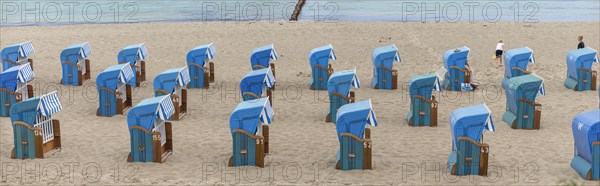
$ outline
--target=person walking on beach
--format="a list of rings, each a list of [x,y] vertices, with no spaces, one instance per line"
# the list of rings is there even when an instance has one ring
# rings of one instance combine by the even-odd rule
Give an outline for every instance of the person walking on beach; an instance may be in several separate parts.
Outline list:
[[[496,68],[503,66],[503,58],[502,58],[504,51],[504,44],[502,40],[499,40],[499,42],[496,47],[495,55],[496,63]]]
[[[578,38],[579,43],[577,47],[577,49],[580,49],[585,48],[585,45],[583,41],[583,36],[581,35],[579,35]]]

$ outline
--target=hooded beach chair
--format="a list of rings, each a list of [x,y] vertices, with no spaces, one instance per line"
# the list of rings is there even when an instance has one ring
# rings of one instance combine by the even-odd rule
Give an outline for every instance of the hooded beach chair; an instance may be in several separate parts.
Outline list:
[[[341,71],[333,73],[329,79],[328,84],[328,94],[330,102],[330,107],[329,112],[326,117],[326,122],[336,122],[335,118],[338,110],[340,107],[349,103],[353,103],[355,100],[355,93],[352,91],[350,91],[351,87],[360,88],[360,81],[356,72],[356,68],[352,70]]]
[[[452,175],[476,175],[485,176],[487,175],[488,163],[489,145],[482,142],[484,130],[494,131],[494,127],[490,110],[485,104],[481,104],[457,109],[452,112],[450,118],[450,123],[452,138],[452,151],[448,158],[448,168],[451,172]]]
[[[124,114],[125,110],[132,106],[132,101],[131,86],[126,83],[134,77],[133,72],[130,65],[126,64],[117,64],[119,65],[114,65],[108,68],[99,74],[98,75],[96,81],[99,97],[99,107],[97,111],[97,116],[106,116],[110,117],[119,114]]]
[[[250,59],[252,69],[254,70],[263,69],[270,67],[271,67],[272,73],[274,77],[275,75],[275,65],[274,63],[270,63],[272,59],[273,60],[277,60],[278,58],[277,54],[274,48],[273,49],[273,44],[269,45],[268,45],[257,48],[252,51]]]
[[[148,56],[148,52],[144,43],[140,43],[142,44],[137,44],[128,46],[122,49],[118,54],[118,64],[127,63],[131,65],[134,75],[134,77],[129,80],[128,84],[135,87],[140,85],[146,81],[146,71],[144,58],[145,60]]]
[[[266,97],[270,98],[269,99],[271,105],[273,101],[273,96],[272,89],[275,84],[275,79],[270,67],[267,68],[256,70],[249,72],[244,76],[240,82],[240,89],[243,101],[246,101]]]
[[[264,157],[269,151],[269,130],[268,126],[272,121],[274,113],[268,98],[262,98],[254,100],[244,101],[239,104],[232,113],[229,120],[232,137],[232,156],[229,160],[228,164],[230,167],[237,166],[253,166],[264,167]]]
[[[583,178],[589,180],[600,180],[600,108],[595,110],[586,112],[580,114],[575,117],[572,123],[572,128],[574,140],[574,157],[571,163],[571,167]]]
[[[28,99],[15,104],[11,109],[10,114],[14,137],[14,147],[11,153],[11,158],[16,159],[23,159],[44,158],[61,150],[61,136],[59,120],[53,118],[53,115],[62,109],[59,99],[55,91],[41,96]]]
[[[26,63],[30,63],[31,69],[33,69],[33,59],[29,58],[35,53],[31,40],[27,42],[4,47],[0,53],[0,57],[2,62],[2,71],[4,71],[14,66],[18,66]]]
[[[216,53],[216,49],[212,43],[205,45],[199,46],[190,50],[187,55],[187,63],[191,79],[188,86],[191,88],[209,88],[209,83],[214,82],[214,62],[211,61],[214,57]],[[208,67],[205,66],[208,62]]]
[[[504,55],[504,68],[505,66],[504,81],[511,78],[520,76],[530,74],[531,72],[527,70],[528,64],[531,63],[535,63],[535,59],[533,53],[531,49],[527,47],[519,48],[508,50]]]
[[[365,169],[372,169],[372,147],[370,131],[367,127],[368,125],[377,126],[376,115],[372,108],[370,99],[345,105],[340,108],[336,117],[336,127],[338,139],[340,144],[340,148],[336,155],[336,169],[342,170]]]
[[[61,84],[68,85],[74,85],[79,86],[83,84],[83,80],[90,79],[91,75],[91,69],[89,57],[91,53],[91,47],[88,42],[83,43],[75,44],[68,47],[61,52],[60,57],[62,68],[62,77]]]
[[[160,163],[164,162],[173,152],[172,139],[172,126],[170,122],[165,122],[174,114],[175,110],[170,95],[164,95],[144,100],[132,108],[127,114],[127,120],[130,137],[131,151],[127,159],[128,162],[153,162]]]
[[[419,75],[412,77],[409,83],[409,90],[411,103],[409,112],[407,116],[407,121],[410,126],[428,126],[433,127],[437,126],[437,117],[438,103],[433,94],[433,90],[437,90],[440,91],[440,81],[435,73],[428,74]]]
[[[471,76],[470,71],[467,67],[468,56],[470,51],[470,49],[466,47],[461,47],[459,48],[451,49],[445,52],[443,57],[444,67],[446,74],[442,83],[442,88],[446,90],[456,91],[469,90],[475,89],[470,85]]]
[[[190,80],[188,69],[187,65],[187,67],[170,69],[163,72],[156,76],[154,80],[154,92],[155,96],[170,95],[172,100],[175,107],[175,111],[173,115],[172,120],[178,120],[182,118],[187,112],[187,91],[186,87]]]
[[[14,66],[0,73],[0,116],[3,117],[10,116],[10,110],[12,105],[25,99],[33,97],[34,94],[32,85],[28,85],[29,81],[33,80],[34,76],[34,73],[30,67],[29,63],[25,63],[24,65]]]
[[[530,74],[524,75],[507,79],[503,83],[506,94],[507,101],[506,104],[506,111],[502,118],[512,129],[539,129],[541,118],[542,104],[538,103],[536,99],[538,92],[543,95],[545,94],[544,86],[543,84],[544,80],[540,77],[534,74]]]
[[[373,72],[373,76],[371,80],[371,87],[375,89],[387,89],[392,90],[397,88],[398,71],[393,69],[393,63],[401,61],[400,55],[396,46],[393,45],[386,46],[374,49],[372,53],[372,62],[374,67]]]
[[[599,62],[598,60],[597,51],[591,48],[581,48],[583,49],[578,49],[568,52],[566,59],[567,65],[567,77],[564,83],[565,87],[576,91],[595,90],[597,85],[597,72],[592,69],[592,65]]]
[[[327,90],[327,83],[329,78],[334,71],[329,61],[332,60],[336,60],[336,56],[332,47],[332,45],[328,45],[320,47],[311,50],[309,57],[312,72],[312,81],[310,87],[311,90]]]

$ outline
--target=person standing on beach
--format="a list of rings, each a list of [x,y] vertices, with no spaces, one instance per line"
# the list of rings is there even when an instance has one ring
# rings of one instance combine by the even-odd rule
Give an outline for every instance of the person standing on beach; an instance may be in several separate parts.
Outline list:
[[[496,47],[495,55],[496,59],[496,68],[503,66],[503,58],[502,58],[504,51],[504,44],[502,40],[500,40]]]
[[[583,36],[581,35],[579,35],[578,38],[579,43],[577,47],[577,49],[580,49],[585,48],[585,45],[583,41]]]

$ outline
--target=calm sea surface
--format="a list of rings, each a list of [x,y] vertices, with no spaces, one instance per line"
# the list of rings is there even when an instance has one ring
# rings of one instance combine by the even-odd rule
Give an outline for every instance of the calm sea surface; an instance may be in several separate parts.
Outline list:
[[[2,0],[0,4],[0,26],[43,25],[84,24],[121,23],[156,22],[217,21],[273,21],[288,20],[294,9],[297,0],[231,0],[215,1],[193,0],[137,0],[115,1],[106,0],[90,1],[78,1],[22,0],[18,1]],[[433,1],[373,0],[331,0],[327,1],[313,0],[308,0],[299,19],[306,21],[328,22],[345,21],[355,21],[360,22],[371,21],[414,22],[463,22],[467,21],[504,22],[537,22],[560,21],[600,21],[600,0],[586,0],[564,1],[553,0],[513,1],[506,0],[488,1],[443,0]]]

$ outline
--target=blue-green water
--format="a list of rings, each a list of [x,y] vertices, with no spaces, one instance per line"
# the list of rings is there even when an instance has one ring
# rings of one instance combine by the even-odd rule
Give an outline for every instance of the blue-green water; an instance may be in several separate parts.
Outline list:
[[[0,4],[0,26],[38,25],[85,24],[118,23],[203,21],[273,21],[288,20],[294,9],[297,0],[231,0],[215,1],[193,0],[137,0],[115,1],[106,0],[90,1],[80,1],[22,0],[18,1],[2,0]],[[566,1],[550,0],[516,1],[502,0],[496,1],[442,0],[434,1],[430,0],[422,1],[386,0],[308,0],[299,19],[306,21],[330,22],[343,21],[383,21],[406,22],[463,22],[467,21],[504,22],[537,22],[560,21],[600,21],[600,0],[584,0]]]

